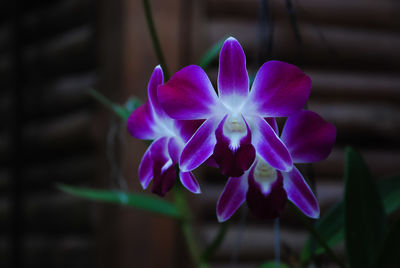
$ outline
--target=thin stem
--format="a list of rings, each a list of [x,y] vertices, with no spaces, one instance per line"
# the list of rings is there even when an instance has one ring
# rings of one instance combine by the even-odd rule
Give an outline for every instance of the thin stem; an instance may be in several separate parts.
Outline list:
[[[292,208],[295,212],[298,217],[302,222],[302,223],[307,229],[319,244],[324,248],[326,253],[336,264],[342,268],[346,268],[346,266],[335,254],[326,242],[320,235],[311,222],[302,214],[295,208],[292,205]]]
[[[189,252],[192,258],[198,267],[205,268],[209,266],[200,257],[199,252],[199,247],[195,238],[191,223],[192,217],[190,210],[188,206],[188,203],[184,195],[180,186],[178,186],[173,188],[174,198],[174,202],[178,209],[182,218],[180,222],[180,225],[187,244],[189,249]]]
[[[274,245],[275,263],[277,268],[281,267],[280,266],[280,225],[279,218],[278,218],[274,220]]]
[[[114,112],[115,106],[116,105],[107,98],[99,92],[94,89],[90,89],[88,92],[88,94],[95,98],[95,99],[108,108]]]
[[[220,224],[218,233],[217,234],[214,238],[213,240],[203,252],[201,256],[202,260],[205,262],[212,258],[216,251],[223,241],[224,238],[228,229],[229,222],[225,222],[221,224]]]
[[[143,0],[143,5],[147,23],[149,31],[152,41],[157,58],[163,70],[165,78],[165,80],[169,80],[169,73],[161,46],[158,37],[154,23],[153,19],[150,5],[149,0]]]
[[[231,260],[231,268],[236,267],[238,257],[241,244],[244,232],[247,219],[248,209],[247,211],[247,206],[243,206],[241,213],[241,218],[239,223],[239,227],[237,233],[236,240],[233,248]]]

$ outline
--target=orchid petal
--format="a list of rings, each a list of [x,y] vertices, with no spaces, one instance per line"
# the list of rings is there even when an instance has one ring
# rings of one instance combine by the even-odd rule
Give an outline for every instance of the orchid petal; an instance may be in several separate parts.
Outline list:
[[[150,151],[153,164],[153,181],[152,192],[153,192],[163,197],[172,187],[175,181],[176,177],[176,170],[173,162],[169,154],[168,148],[169,144],[169,139],[166,137],[162,137],[152,144]]]
[[[284,126],[281,137],[282,140],[285,144],[290,152],[294,162],[299,163],[308,163],[323,160],[329,155],[333,147],[336,137],[336,129],[334,125],[325,121],[322,117],[315,113],[310,111],[301,111],[289,117]]]
[[[284,180],[284,187],[288,195],[288,199],[298,207],[303,213],[309,217],[314,218],[318,218],[320,213],[320,209],[316,198],[312,191],[305,181],[303,177],[295,166],[289,173],[283,172],[282,173]]]
[[[254,135],[253,142],[257,152],[263,159],[273,167],[279,170],[288,171],[292,168],[293,164],[291,157],[286,147],[276,134],[270,125],[262,118],[255,118],[256,126],[253,131]]]
[[[233,177],[229,178],[221,195],[217,203],[217,217],[219,222],[223,222],[229,219],[240,206],[242,205],[246,198],[246,193],[248,189],[248,185],[247,180],[248,173],[246,173],[240,177]]]
[[[175,119],[187,120],[190,119],[206,119],[212,114],[216,106],[220,104],[217,96],[209,79],[203,70],[198,66],[192,65],[184,68],[179,71],[166,83],[158,87],[158,98],[162,106],[169,116]]]
[[[231,142],[229,138],[224,134],[223,128],[227,118],[227,115],[220,123],[215,132],[217,142],[214,148],[213,157],[216,162],[219,166],[222,172],[225,176],[234,177],[238,177],[242,175],[251,166],[254,161],[256,154],[255,150],[251,142],[251,131],[245,119],[243,119],[246,126],[246,133],[240,140],[238,148],[231,148]]]
[[[153,161],[151,157],[151,148],[153,144],[157,141],[156,141],[151,145],[149,146],[143,156],[139,166],[139,180],[144,190],[145,189],[146,189],[151,181],[153,177],[153,171],[152,169],[153,165]]]
[[[178,130],[179,134],[185,143],[187,142],[204,122],[204,120],[174,120],[174,127]]]
[[[173,164],[178,163],[180,154],[181,152],[182,146],[176,138],[170,138],[168,142],[168,152]]]
[[[175,166],[169,166],[166,170],[162,171],[160,170],[158,165],[156,163],[153,168],[154,178],[152,188],[152,192],[159,195],[163,197],[170,190],[171,190],[176,180],[176,170]]]
[[[238,41],[234,38],[230,36],[224,43],[221,49],[219,61],[218,88],[219,96],[223,102],[228,101],[232,101],[232,96],[237,96],[239,101],[242,101],[244,96],[245,98],[248,94],[249,88],[249,80],[247,71],[246,66],[246,58],[242,48]]]
[[[218,117],[209,117],[200,127],[193,136],[187,143],[183,149],[180,159],[180,167],[182,171],[191,171],[199,166],[211,156],[215,145],[216,141],[214,133],[218,123],[221,119]]]
[[[198,194],[202,193],[199,185],[195,177],[192,172],[180,172],[180,180],[183,186],[193,193]]]
[[[272,183],[271,183],[269,191],[265,193],[262,188],[262,187],[254,178],[254,170],[255,166],[254,165],[250,171],[248,179],[249,187],[247,192],[246,197],[247,204],[251,212],[257,217],[263,219],[273,219],[279,217],[283,211],[285,207],[287,199],[286,193],[283,187],[283,179],[281,174],[277,171],[277,179]]]
[[[250,94],[250,99],[251,103],[256,105],[256,113],[263,117],[271,117],[288,116],[294,112],[303,108],[309,96],[311,89],[311,79],[306,75],[296,66],[286,63],[278,61],[267,61],[259,70],[254,81]]]
[[[159,85],[163,84],[163,72],[160,66],[158,65],[154,70],[150,78],[148,86],[148,91],[149,101],[153,110],[155,114],[158,118],[167,116],[165,113],[158,100],[157,93],[157,89]]]
[[[264,118],[266,122],[270,125],[276,134],[279,135],[279,130],[277,122],[275,118],[271,117],[266,117],[268,118]]]
[[[138,139],[152,140],[156,138],[156,133],[155,135],[154,128],[156,127],[149,102],[146,102],[132,112],[127,121],[127,127],[130,134],[134,137]]]

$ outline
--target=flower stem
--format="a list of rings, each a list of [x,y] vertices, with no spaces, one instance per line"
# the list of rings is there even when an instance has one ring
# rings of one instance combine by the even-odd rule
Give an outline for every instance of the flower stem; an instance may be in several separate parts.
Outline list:
[[[275,219],[273,224],[274,226],[274,247],[275,263],[276,267],[279,268],[280,266],[280,222],[278,217],[277,219]]]
[[[326,253],[338,266],[342,268],[346,268],[346,266],[335,254],[330,247],[318,232],[308,218],[307,218],[302,214],[293,206],[291,206],[292,210],[296,212],[295,213],[302,222],[302,223],[319,244],[324,248]]]
[[[201,256],[201,259],[205,262],[206,262],[211,258],[212,258],[216,251],[223,241],[228,229],[229,222],[226,221],[226,222],[220,224],[218,233],[217,234],[212,241],[203,252]]]
[[[178,209],[182,217],[180,221],[180,225],[185,239],[189,249],[190,254],[197,267],[202,268],[207,268],[208,266],[204,260],[200,256],[199,251],[200,253],[199,247],[195,238],[191,223],[192,217],[187,201],[182,190],[181,185],[174,187],[173,191],[174,195],[174,202]]]
[[[161,47],[156,30],[153,19],[150,5],[149,0],[143,0],[143,6],[147,23],[149,31],[153,45],[157,58],[163,70],[166,82],[169,78],[169,73],[163,53]]]

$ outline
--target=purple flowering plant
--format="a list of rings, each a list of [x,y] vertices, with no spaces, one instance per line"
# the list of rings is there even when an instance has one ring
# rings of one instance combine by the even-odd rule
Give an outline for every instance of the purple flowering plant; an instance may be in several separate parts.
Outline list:
[[[208,262],[221,243],[227,225],[222,225],[216,237],[201,253],[192,230],[192,211],[185,197],[183,189],[195,194],[201,194],[201,185],[192,172],[202,165],[215,166],[226,178],[225,186],[216,202],[216,219],[221,223],[229,220],[236,211],[245,203],[253,215],[261,220],[279,218],[289,201],[303,213],[298,215],[312,235],[303,248],[300,264],[306,265],[317,255],[325,252],[339,267],[347,267],[330,248],[345,239],[350,267],[376,267],[394,257],[393,240],[399,240],[400,220],[391,229],[387,229],[387,215],[400,208],[400,186],[398,177],[388,181],[387,185],[375,185],[361,156],[351,148],[346,150],[345,191],[343,200],[321,219],[318,201],[301,170],[297,164],[312,163],[326,159],[331,152],[336,139],[336,127],[314,112],[304,109],[311,92],[311,79],[299,68],[291,64],[274,60],[267,61],[259,69],[251,85],[247,70],[245,54],[239,42],[232,36],[223,41],[211,51],[219,51],[219,65],[216,91],[202,67],[195,65],[185,66],[170,78],[152,20],[149,3],[144,0],[144,7],[152,40],[160,65],[156,66],[148,82],[148,100],[132,111],[112,103],[95,91],[93,95],[125,121],[130,135],[135,138],[152,142],[141,159],[138,172],[140,183],[145,190],[151,185],[151,192],[163,198],[172,190],[173,202],[145,194],[75,188],[63,185],[59,187],[63,191],[91,199],[127,205],[171,217],[179,221],[192,258],[198,267],[208,267]],[[316,220],[314,227],[303,215]],[[285,121],[280,130],[276,120]],[[387,232],[387,238],[382,239]]]
[[[308,163],[322,160],[327,157],[333,146],[336,136],[336,129],[314,112],[302,110],[310,93],[312,80],[294,65],[278,61],[268,61],[259,70],[250,91],[245,55],[238,41],[230,36],[224,43],[220,52],[217,95],[209,79],[201,67],[193,65],[181,69],[164,85],[160,66],[156,68],[149,82],[149,100],[130,115],[127,125],[130,132],[135,138],[155,140],[144,155],[139,168],[139,178],[143,187],[147,187],[151,179],[154,179],[152,191],[162,196],[171,189],[176,176],[175,165],[179,164],[179,178],[183,185],[192,192],[199,193],[199,185],[191,172],[209,159],[215,162],[223,174],[230,177],[217,205],[218,221],[224,221],[231,217],[235,210],[246,200],[252,212],[259,217],[271,219],[279,217],[288,198],[308,216],[316,219],[319,215],[318,202],[302,176],[292,162]],[[280,138],[275,117],[289,116]],[[183,123],[194,127],[182,128]],[[182,130],[189,130],[183,134]]]

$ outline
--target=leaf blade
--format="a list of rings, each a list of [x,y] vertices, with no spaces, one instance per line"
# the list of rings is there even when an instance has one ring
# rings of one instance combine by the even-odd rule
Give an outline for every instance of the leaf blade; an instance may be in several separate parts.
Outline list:
[[[81,197],[87,199],[95,201],[99,201],[123,205],[133,207],[178,219],[182,218],[177,208],[173,204],[159,198],[153,197],[148,195],[133,193],[127,193],[119,191],[101,190],[89,188],[81,187],[74,187],[62,184],[58,184],[56,187],[60,190],[66,193]]]
[[[344,203],[344,218],[345,242],[348,259],[351,267],[371,267],[374,261],[374,257],[384,236],[386,228],[386,216],[380,196],[372,179],[367,166],[360,154],[351,148],[346,148],[345,182]]]
[[[325,240],[328,245],[332,248],[344,240],[344,230],[343,226],[344,219],[343,202],[342,200],[324,214],[316,223],[316,229]],[[379,179],[377,184],[379,193],[383,201],[384,209],[386,214],[389,215],[400,208],[400,176],[395,176]],[[300,259],[302,263],[308,263],[312,256],[312,249],[310,239],[308,239],[302,250]],[[314,255],[319,255],[325,252],[324,248],[317,244]]]

